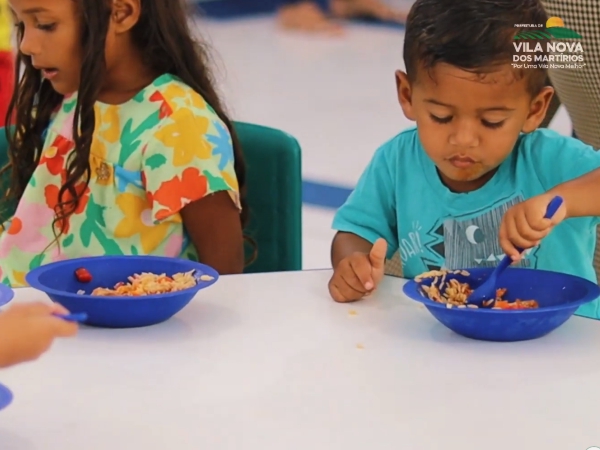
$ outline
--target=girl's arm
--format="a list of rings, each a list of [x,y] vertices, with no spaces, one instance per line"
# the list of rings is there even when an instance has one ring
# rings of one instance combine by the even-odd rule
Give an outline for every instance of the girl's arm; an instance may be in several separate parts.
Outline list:
[[[203,108],[204,102],[197,94],[189,94],[198,98],[185,101],[185,96],[176,97],[180,103],[173,101],[177,108],[161,121],[144,147],[142,163],[142,183],[152,211],[152,218],[155,225],[166,222],[181,223],[196,251],[200,262],[211,266],[220,274],[240,274],[244,268],[244,244],[240,214],[241,210],[240,188],[235,167],[235,155],[229,131],[208,107]]]
[[[186,205],[181,211],[183,223],[196,250],[200,261],[212,267],[221,275],[242,273],[244,268],[244,246],[242,229],[239,210],[230,197],[228,191],[220,191]]]

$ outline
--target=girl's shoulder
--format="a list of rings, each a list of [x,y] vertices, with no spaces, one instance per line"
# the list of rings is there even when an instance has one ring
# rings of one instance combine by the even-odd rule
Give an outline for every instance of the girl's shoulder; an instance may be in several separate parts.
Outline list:
[[[117,121],[120,128],[124,131],[136,129],[144,129],[148,131],[156,131],[167,126],[184,127],[195,121],[214,123],[221,121],[215,112],[199,93],[172,74],[164,74],[155,79],[152,83],[138,93],[133,99],[126,103],[118,106],[101,104],[97,104],[96,119],[99,124]]]
[[[166,74],[157,78],[128,102],[118,105],[113,105],[97,102],[95,106],[95,126],[92,152],[116,155],[127,149],[130,153],[137,149],[142,149],[154,142],[168,140],[175,136],[185,136],[191,129],[205,136],[211,135],[227,137],[228,133],[226,128],[212,108],[199,93],[173,75]],[[45,147],[56,145],[56,139],[72,142],[72,130],[77,96],[74,94],[65,98],[53,116],[49,128]],[[109,151],[113,146],[115,151]]]
[[[153,83],[145,89],[142,94],[146,101],[160,107],[163,116],[193,115],[208,116],[217,116],[212,108],[199,93],[176,76],[169,74],[164,74],[155,79]]]

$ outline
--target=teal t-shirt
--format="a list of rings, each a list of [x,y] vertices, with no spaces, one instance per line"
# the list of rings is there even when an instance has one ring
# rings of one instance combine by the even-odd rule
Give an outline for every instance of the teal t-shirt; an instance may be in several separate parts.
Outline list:
[[[353,233],[371,242],[381,237],[387,240],[389,258],[399,249],[405,277],[412,278],[423,272],[440,268],[451,269],[496,266],[504,255],[499,243],[498,234],[503,214],[512,205],[545,192],[557,185],[600,167],[600,153],[576,139],[545,129],[520,136],[513,151],[501,165],[491,180],[478,190],[466,193],[452,193],[440,179],[435,165],[422,148],[416,127],[401,133],[378,149],[346,203],[335,214],[333,229]],[[520,266],[554,271],[577,275],[597,283],[593,259],[596,242],[596,227],[600,220],[594,216],[566,220],[555,228],[537,248],[530,249]],[[600,319],[600,300],[579,308],[577,314]]]

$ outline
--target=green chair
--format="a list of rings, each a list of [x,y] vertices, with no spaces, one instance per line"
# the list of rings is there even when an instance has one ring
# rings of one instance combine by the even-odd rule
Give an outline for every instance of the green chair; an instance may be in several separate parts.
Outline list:
[[[256,258],[246,269],[247,273],[302,270],[302,213],[301,149],[296,139],[284,132],[266,127],[247,123],[235,122],[234,126],[240,140],[247,164],[247,197],[250,217],[245,232],[256,243]],[[4,128],[0,128],[0,167],[4,167],[8,162],[8,148]],[[17,205],[4,205],[0,210],[0,223],[11,217]],[[0,199],[4,194],[10,183],[8,172],[0,177]],[[248,258],[255,252],[253,247],[246,245],[246,254]]]
[[[8,154],[8,144],[9,146],[6,136],[6,132],[4,127],[0,127],[0,168],[4,167],[8,163],[9,159]]]
[[[256,259],[246,269],[246,273],[302,270],[302,191],[301,168],[301,151],[298,141],[287,133],[274,129],[249,123],[235,122],[234,127],[238,135],[247,165],[247,196],[250,220],[245,232],[256,244]],[[253,249],[247,245],[246,250],[247,257],[251,256]]]

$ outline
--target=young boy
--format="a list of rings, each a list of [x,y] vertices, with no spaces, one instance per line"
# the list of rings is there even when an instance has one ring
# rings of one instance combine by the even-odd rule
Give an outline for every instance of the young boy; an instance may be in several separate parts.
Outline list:
[[[537,128],[543,119],[553,94],[552,88],[545,86],[546,73],[542,68],[513,68],[514,36],[522,30],[517,24],[546,24],[547,18],[539,0],[495,0],[462,2],[454,0],[417,0],[409,13],[404,46],[405,72],[396,72],[398,99],[406,117],[416,122],[416,128],[402,132],[379,148],[347,201],[336,214],[333,226],[338,231],[332,243],[332,260],[334,274],[329,283],[330,293],[337,302],[355,301],[372,292],[382,278],[385,260],[399,250],[405,277],[410,278],[428,270],[495,266],[504,255],[498,239],[502,217],[511,206],[550,190],[557,185],[600,167],[600,154],[577,140]],[[561,224],[537,246],[529,250],[518,263],[522,266],[570,273],[596,280],[592,265],[597,218],[582,217]],[[595,302],[582,312],[593,317],[600,316]]]

